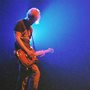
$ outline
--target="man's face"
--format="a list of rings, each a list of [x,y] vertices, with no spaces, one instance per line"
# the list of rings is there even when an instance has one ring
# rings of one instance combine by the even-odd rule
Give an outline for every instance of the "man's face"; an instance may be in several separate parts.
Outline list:
[[[37,21],[38,17],[34,16],[30,16],[29,20],[28,20],[30,23],[31,24],[35,23]]]
[[[32,24],[36,22],[40,17],[40,13],[36,10],[32,10],[31,13],[32,13],[29,18],[29,22]]]

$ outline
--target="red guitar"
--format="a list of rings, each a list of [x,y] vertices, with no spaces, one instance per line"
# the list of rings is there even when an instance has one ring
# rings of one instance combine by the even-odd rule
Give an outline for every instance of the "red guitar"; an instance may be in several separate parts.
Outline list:
[[[36,52],[32,49],[31,48],[32,52],[35,52],[37,56],[36,56],[31,56],[27,55],[27,53],[21,49],[20,49],[14,53],[16,54],[16,55],[20,61],[24,66],[30,68],[28,67],[32,67],[30,66],[38,61],[37,57],[38,56],[42,56],[41,57],[45,55],[47,53],[53,53],[54,51],[54,49],[50,48],[46,49],[48,50],[44,50],[36,51]]]

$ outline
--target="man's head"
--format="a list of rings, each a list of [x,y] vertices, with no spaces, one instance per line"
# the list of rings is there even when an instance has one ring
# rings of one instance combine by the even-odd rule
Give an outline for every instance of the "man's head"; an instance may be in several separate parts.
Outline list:
[[[30,8],[32,9],[29,9],[26,15],[26,17],[28,20],[32,22],[33,25],[34,21],[37,25],[39,23],[40,17],[40,13],[39,9],[35,8]]]

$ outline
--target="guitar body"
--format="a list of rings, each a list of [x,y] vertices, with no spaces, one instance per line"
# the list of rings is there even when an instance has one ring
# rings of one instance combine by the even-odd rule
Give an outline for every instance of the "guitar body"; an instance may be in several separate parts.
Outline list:
[[[36,56],[31,56],[31,57],[26,54],[25,51],[24,51],[21,49],[20,49],[15,52],[15,53],[18,59],[20,60],[21,64],[25,65],[24,66],[29,68],[29,66],[30,68],[32,64],[33,64],[38,60]]]
[[[32,64],[36,63],[38,60],[36,56],[31,56],[33,55],[29,56],[28,56],[26,52],[24,50],[20,49],[16,51],[15,52],[15,53],[17,57],[20,61],[25,67],[30,68]],[[31,48],[30,47],[30,51],[34,52],[38,55],[37,56],[41,55],[39,56],[44,56],[45,54],[50,52],[53,53],[55,51],[51,48],[46,49],[48,50],[44,50],[36,51],[36,52]]]

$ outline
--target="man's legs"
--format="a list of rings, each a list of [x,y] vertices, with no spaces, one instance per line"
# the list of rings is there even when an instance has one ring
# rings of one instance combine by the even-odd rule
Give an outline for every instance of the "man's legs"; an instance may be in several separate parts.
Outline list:
[[[32,67],[31,67],[33,72],[34,72],[32,76],[32,82],[33,84],[32,83],[33,90],[37,90],[38,89],[38,85],[40,76],[40,72],[36,64],[33,64]]]
[[[28,90],[28,82],[29,76],[27,76],[27,78],[26,76],[22,82],[22,89],[20,90]]]
[[[16,90],[27,90],[28,86],[29,74],[28,75],[29,71],[27,70],[26,69],[26,68],[20,65],[19,70],[19,77],[18,78]]]

